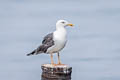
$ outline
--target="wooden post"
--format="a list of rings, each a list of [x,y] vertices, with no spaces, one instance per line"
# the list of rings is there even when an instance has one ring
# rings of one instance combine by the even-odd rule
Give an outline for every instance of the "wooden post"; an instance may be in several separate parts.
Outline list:
[[[72,67],[70,67],[67,65],[57,65],[53,66],[50,64],[44,64],[40,67],[42,68],[42,73],[41,77],[42,79],[40,80],[71,80]]]

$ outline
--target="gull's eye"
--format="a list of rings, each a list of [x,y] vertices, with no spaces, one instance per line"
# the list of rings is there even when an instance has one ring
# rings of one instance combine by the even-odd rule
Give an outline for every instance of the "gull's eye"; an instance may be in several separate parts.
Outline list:
[[[64,24],[66,22],[60,22]]]

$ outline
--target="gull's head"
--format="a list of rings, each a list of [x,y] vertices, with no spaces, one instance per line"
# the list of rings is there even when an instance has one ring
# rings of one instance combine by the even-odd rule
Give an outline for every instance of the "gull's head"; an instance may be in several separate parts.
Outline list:
[[[72,28],[73,24],[65,20],[58,20],[56,24],[56,26],[62,27],[71,26]]]

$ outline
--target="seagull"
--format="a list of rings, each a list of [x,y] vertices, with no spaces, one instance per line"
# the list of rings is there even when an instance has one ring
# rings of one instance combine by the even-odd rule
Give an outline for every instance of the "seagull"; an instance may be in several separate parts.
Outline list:
[[[31,52],[32,53],[27,54],[27,56],[40,54],[43,53],[50,54],[51,60],[51,64],[54,65],[55,65],[53,59],[53,53],[57,53],[58,61],[58,65],[62,65],[61,61],[60,60],[60,56],[59,52],[65,47],[67,41],[67,37],[65,36],[67,36],[67,32],[65,28],[68,26],[71,26],[72,28],[73,24],[65,20],[58,20],[56,24],[56,30],[53,32],[45,36],[43,40],[41,45],[36,49]]]

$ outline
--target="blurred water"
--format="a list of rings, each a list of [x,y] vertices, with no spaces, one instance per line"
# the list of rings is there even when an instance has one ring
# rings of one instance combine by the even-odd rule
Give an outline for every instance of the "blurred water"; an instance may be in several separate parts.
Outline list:
[[[26,54],[30,52],[34,49],[41,44],[42,38],[47,34],[55,30],[55,24],[57,20],[61,19],[65,19],[75,24],[75,28],[67,28],[68,32],[68,42],[66,48],[61,52],[61,56],[62,62],[66,64],[70,64],[73,67],[72,80],[120,80],[120,24],[120,1],[118,0],[82,0],[43,0],[0,0],[0,52],[0,80],[40,80],[41,70],[40,65],[44,63],[49,63],[50,61],[49,55],[42,54],[42,55],[27,57]],[[55,56],[54,55],[56,61],[56,54]]]

